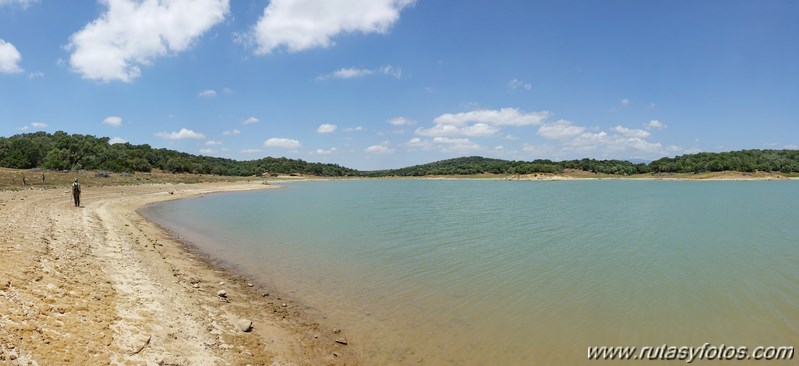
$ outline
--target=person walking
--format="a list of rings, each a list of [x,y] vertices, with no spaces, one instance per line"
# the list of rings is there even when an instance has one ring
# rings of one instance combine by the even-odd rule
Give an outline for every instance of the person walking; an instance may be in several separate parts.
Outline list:
[[[78,182],[78,178],[75,178],[74,182],[72,186],[72,191],[74,203],[75,207],[80,207],[80,196],[81,190],[80,185]]]

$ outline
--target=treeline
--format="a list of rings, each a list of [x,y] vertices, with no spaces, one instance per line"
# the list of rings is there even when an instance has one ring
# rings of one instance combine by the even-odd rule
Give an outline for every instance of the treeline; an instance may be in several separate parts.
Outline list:
[[[549,160],[519,161],[511,161],[473,156],[445,160],[398,169],[377,171],[364,173],[369,176],[414,176],[439,175],[508,174],[560,173],[568,169],[579,170],[588,172],[618,175],[629,175],[651,173],[697,173],[726,171],[799,173],[799,150],[744,150],[731,152],[713,153],[702,153],[678,156],[673,158],[662,158],[648,164],[617,160],[578,159],[556,162]]]
[[[414,176],[439,175],[507,174],[561,173],[568,169],[580,170],[598,173],[626,175],[645,173],[650,171],[647,164],[635,164],[628,161],[614,160],[605,160],[585,159],[556,162],[544,159],[529,161],[511,161],[473,156],[445,160],[398,169],[369,172],[365,175],[374,176]]]
[[[20,169],[39,168],[55,170],[105,170],[115,172],[148,172],[155,169],[178,173],[210,174],[234,176],[260,175],[265,172],[273,174],[298,174],[322,176],[367,176],[371,177],[402,176],[501,174],[561,173],[568,169],[605,174],[628,175],[651,173],[696,173],[726,171],[799,173],[799,150],[750,150],[716,153],[699,153],[659,159],[647,164],[618,160],[578,159],[557,162],[543,159],[528,161],[512,161],[471,156],[445,160],[398,169],[363,172],[333,164],[312,163],[296,159],[266,157],[258,160],[240,161],[229,159],[195,155],[162,148],[154,150],[150,145],[109,144],[109,138],[67,133],[60,131],[53,134],[40,132],[16,135],[8,138],[0,137],[0,166]]]
[[[0,166],[19,169],[40,168],[54,170],[105,170],[115,172],[148,172],[155,169],[178,173],[211,174],[233,176],[243,176],[260,175],[265,172],[272,174],[302,174],[322,176],[336,176],[357,175],[358,171],[333,164],[311,163],[301,160],[269,157],[250,161],[238,161],[229,159],[194,155],[166,149],[154,149],[147,144],[133,145],[128,143],[111,145],[107,137],[100,138],[89,135],[69,134],[59,131],[52,134],[41,132],[16,135],[8,138],[0,137]]]

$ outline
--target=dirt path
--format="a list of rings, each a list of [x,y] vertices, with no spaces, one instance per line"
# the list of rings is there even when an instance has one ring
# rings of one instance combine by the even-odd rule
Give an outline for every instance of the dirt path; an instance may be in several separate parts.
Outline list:
[[[265,188],[259,184],[229,184],[133,186],[84,189],[83,208],[73,208],[68,190],[0,192],[0,364],[43,365],[71,364],[212,365],[287,365],[358,364],[355,353],[334,341],[341,335],[305,319],[292,301],[264,295],[269,290],[212,266],[200,256],[189,251],[157,226],[140,217],[134,210],[147,203],[213,192]],[[241,322],[252,321],[252,330],[246,333],[239,328]],[[220,290],[225,291],[226,297],[217,296]]]

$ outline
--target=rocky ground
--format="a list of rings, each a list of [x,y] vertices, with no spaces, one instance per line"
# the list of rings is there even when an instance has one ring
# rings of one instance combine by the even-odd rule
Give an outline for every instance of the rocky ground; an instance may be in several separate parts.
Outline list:
[[[255,284],[212,265],[200,254],[193,252],[158,227],[139,216],[134,210],[147,203],[213,192],[269,188],[261,183],[227,183],[123,186],[84,188],[81,208],[73,207],[68,187],[53,189],[32,189],[0,193],[0,352],[0,364],[23,365],[96,365],[119,364],[164,365],[345,365],[360,364],[357,353],[347,344],[345,332],[310,321],[292,300],[282,297],[266,284]]]

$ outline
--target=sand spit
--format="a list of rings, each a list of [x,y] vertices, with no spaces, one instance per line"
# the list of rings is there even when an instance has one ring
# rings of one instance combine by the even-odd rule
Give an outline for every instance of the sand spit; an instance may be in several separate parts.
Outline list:
[[[149,185],[84,188],[81,208],[73,207],[68,188],[0,192],[0,364],[39,365],[75,364],[80,365],[133,364],[146,365],[359,365],[356,351],[335,341],[342,334],[310,321],[290,299],[279,299],[267,288],[218,268],[136,213],[136,209],[148,203],[215,192],[272,188],[258,183],[212,183],[185,185]]]

